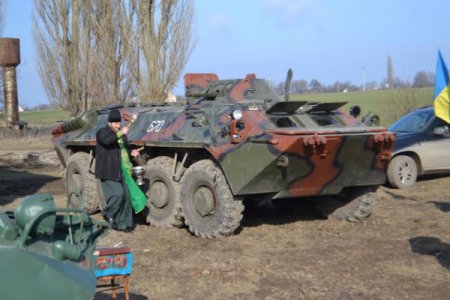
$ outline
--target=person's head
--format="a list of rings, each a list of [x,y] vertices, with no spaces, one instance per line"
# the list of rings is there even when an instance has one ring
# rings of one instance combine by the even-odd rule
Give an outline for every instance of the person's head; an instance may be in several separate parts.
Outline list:
[[[108,116],[108,125],[113,132],[117,132],[120,130],[121,122],[121,115],[119,111],[117,110],[111,110]]]

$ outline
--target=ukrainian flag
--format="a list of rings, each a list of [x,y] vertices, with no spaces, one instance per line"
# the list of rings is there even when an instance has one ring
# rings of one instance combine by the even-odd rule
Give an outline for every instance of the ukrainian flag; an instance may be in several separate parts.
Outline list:
[[[450,95],[449,74],[448,70],[443,59],[440,50],[438,56],[437,67],[435,77],[435,84],[434,103],[435,115],[440,118],[444,120],[448,123],[450,123]]]

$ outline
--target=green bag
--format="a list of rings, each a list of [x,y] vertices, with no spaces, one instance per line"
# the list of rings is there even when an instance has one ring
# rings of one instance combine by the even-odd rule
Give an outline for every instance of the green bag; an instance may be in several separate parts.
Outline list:
[[[121,150],[121,167],[124,179],[124,181],[127,186],[131,200],[132,206],[136,214],[142,211],[146,207],[147,201],[147,197],[142,191],[136,183],[132,176],[132,165],[129,158],[128,151],[125,146],[121,137],[117,140]]]

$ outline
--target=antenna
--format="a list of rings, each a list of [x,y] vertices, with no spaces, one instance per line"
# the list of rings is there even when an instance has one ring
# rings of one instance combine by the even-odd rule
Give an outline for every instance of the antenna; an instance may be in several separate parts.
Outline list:
[[[293,72],[291,68],[290,68],[287,73],[287,75],[285,85],[285,101],[289,101],[289,94],[291,82],[293,76]]]

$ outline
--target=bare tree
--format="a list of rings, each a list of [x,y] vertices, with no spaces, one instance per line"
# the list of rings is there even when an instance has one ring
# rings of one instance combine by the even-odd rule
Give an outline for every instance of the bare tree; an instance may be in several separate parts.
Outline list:
[[[137,88],[137,81],[134,79],[132,69],[136,67],[136,46],[133,41],[133,29],[132,24],[134,16],[134,12],[130,6],[123,1],[119,0],[104,1],[102,0],[94,0],[92,4],[90,17],[94,36],[96,65],[100,66],[91,74],[95,74],[97,81],[95,88],[96,99],[104,99],[97,102],[97,106],[100,104],[107,104],[114,100],[117,103],[123,103],[130,97],[132,90]]]
[[[434,84],[434,77],[435,77],[434,73],[427,72],[423,71],[418,71],[420,72],[417,72],[413,80],[413,87],[421,88],[424,87],[432,87]]]
[[[34,37],[39,57],[39,70],[44,87],[49,98],[49,102],[58,106],[68,111],[74,115],[78,115],[86,106],[86,102],[83,108],[82,95],[86,95],[87,89],[84,78],[88,77],[88,72],[83,68],[87,65],[80,56],[80,53],[86,54],[86,49],[89,45],[85,39],[80,39],[80,32],[90,32],[86,27],[88,23],[82,16],[82,12],[86,10],[81,7],[80,1],[58,0],[41,1],[34,0]]]
[[[52,0],[44,1],[34,0],[34,36],[39,56],[39,71],[50,102],[59,106],[75,115],[92,108],[97,108],[112,103],[123,103],[137,90],[139,77],[139,63],[143,63],[144,80],[139,93],[142,99],[152,99],[163,100],[164,92],[172,89],[177,81],[191,51],[191,27],[193,19],[193,1],[183,0],[162,0],[157,3],[152,0],[113,0],[109,1],[99,0]],[[139,61],[138,52],[143,52],[143,59]]]
[[[310,88],[312,92],[322,92],[322,85],[320,81],[316,79],[312,79],[309,84]]]
[[[390,124],[404,115],[412,111],[418,107],[419,99],[419,95],[416,89],[408,87],[401,87],[391,91],[389,91],[388,98],[390,105],[385,107],[383,111],[383,115],[385,119],[385,124]],[[393,106],[396,109],[392,109]]]
[[[44,1],[34,0],[34,16],[35,28],[34,35],[39,55],[39,69],[44,86],[51,103],[59,106],[75,115],[92,108],[98,108],[110,103],[123,103],[130,94],[133,81],[129,61],[133,46],[132,39],[132,12],[127,8],[126,1],[114,0],[109,1],[97,0],[90,1],[76,0],[56,0]]]
[[[291,86],[291,92],[295,94],[301,93],[305,93],[307,91],[308,87],[308,83],[306,80],[302,79],[303,80],[293,80]]]
[[[175,85],[193,49],[192,34],[192,26],[194,15],[194,1],[188,0],[132,0],[132,5],[136,9],[137,17],[137,32],[135,38],[143,55],[143,59],[145,64],[142,71],[143,77],[141,82],[140,93],[141,98],[149,102],[162,100],[166,93],[170,91]]]
[[[4,15],[4,9],[6,1],[4,0],[0,0],[0,37],[3,37],[3,30],[5,22]],[[3,83],[3,71],[1,67],[0,68],[0,104],[4,105]]]

